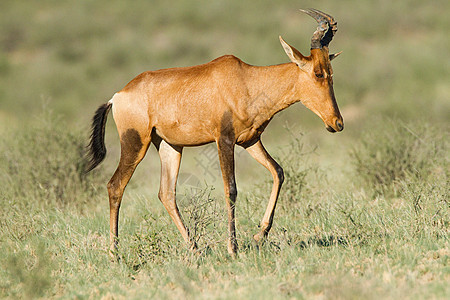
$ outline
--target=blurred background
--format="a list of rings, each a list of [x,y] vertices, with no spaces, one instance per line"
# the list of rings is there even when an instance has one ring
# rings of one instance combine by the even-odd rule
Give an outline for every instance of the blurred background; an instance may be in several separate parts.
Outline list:
[[[382,131],[385,121],[390,119],[414,126],[425,122],[447,131],[450,114],[450,41],[449,37],[450,19],[446,17],[450,4],[446,0],[428,1],[411,0],[405,1],[293,1],[132,1],[21,1],[3,0],[0,6],[0,133],[29,130],[38,124],[48,111],[62,120],[65,130],[82,129],[87,142],[91,117],[98,106],[110,99],[112,95],[138,74],[146,70],[202,64],[224,54],[233,54],[252,65],[268,65],[289,62],[277,39],[279,35],[305,55],[309,55],[310,39],[317,23],[308,16],[299,12],[298,8],[313,7],[332,14],[338,22],[339,29],[330,46],[332,52],[344,51],[333,63],[336,95],[345,123],[345,130],[338,134],[329,134],[320,119],[299,103],[277,115],[264,134],[263,140],[272,153],[290,141],[285,127],[295,135],[306,133],[304,138],[319,155],[312,157],[329,167],[336,168],[346,167],[346,150],[359,138],[371,131]],[[119,154],[119,143],[111,116],[107,132],[108,161],[106,168],[114,170]],[[208,150],[185,150],[187,168],[200,167],[196,172],[205,173],[193,158]],[[158,158],[152,157],[150,164],[150,169],[159,168]],[[250,161],[249,175],[259,174],[259,166],[253,174],[254,166]],[[237,159],[251,160],[247,154]]]
[[[214,299],[240,298],[359,299],[449,299],[449,271],[450,186],[449,141],[450,97],[450,0],[302,1],[237,0],[217,1],[0,0],[0,204],[0,298],[137,298]],[[120,264],[111,264],[106,253],[108,246],[108,203],[106,184],[116,168],[120,154],[119,140],[111,114],[107,123],[106,142],[108,153],[104,163],[86,176],[84,154],[89,140],[91,119],[96,109],[142,71],[201,64],[230,53],[253,65],[270,65],[289,62],[278,40],[279,35],[307,56],[317,22],[297,9],[311,6],[335,16],[339,29],[329,47],[332,52],[344,51],[333,63],[335,93],[345,124],[344,132],[330,134],[317,116],[299,103],[276,115],[262,136],[266,148],[283,167],[286,175],[269,241],[257,252],[250,244],[266,205],[272,184],[271,175],[241,148],[236,149],[238,197],[236,215],[241,256],[229,261],[226,250],[226,215],[216,147],[212,144],[184,150],[177,190],[179,209],[204,255],[192,257],[158,198],[160,162],[152,146],[127,187],[121,209]]]

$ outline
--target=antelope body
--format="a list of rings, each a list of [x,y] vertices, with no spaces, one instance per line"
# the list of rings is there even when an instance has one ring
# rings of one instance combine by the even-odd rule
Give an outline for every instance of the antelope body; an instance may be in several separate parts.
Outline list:
[[[250,155],[271,172],[274,182],[267,209],[261,223],[261,229],[253,238],[260,243],[267,235],[272,225],[277,198],[284,179],[283,170],[267,152],[262,144],[260,137],[265,128],[276,113],[299,101],[319,116],[331,132],[342,131],[343,121],[335,100],[330,60],[338,55],[328,53],[328,44],[337,29],[337,24],[331,16],[317,10],[311,9],[302,11],[317,19],[319,25],[311,41],[311,55],[306,57],[289,45],[280,36],[280,41],[291,62],[274,66],[260,67],[248,65],[232,55],[223,56],[203,65],[183,68],[176,68],[145,72],[139,75],[130,82],[107,103],[99,107],[93,119],[90,146],[91,159],[88,171],[96,167],[106,155],[104,140],[106,116],[111,108],[120,138],[121,155],[118,167],[108,184],[110,211],[110,255],[114,256],[117,249],[118,225],[118,214],[124,190],[139,162],[143,159],[150,144],[154,144],[158,151],[161,162],[161,182],[158,196],[181,233],[184,239],[192,248],[197,248],[183,223],[175,199],[176,184],[183,147],[201,145],[213,142],[217,144],[228,212],[228,252],[234,256],[237,252],[235,225],[235,204],[237,193],[234,168],[234,145],[243,146]]]

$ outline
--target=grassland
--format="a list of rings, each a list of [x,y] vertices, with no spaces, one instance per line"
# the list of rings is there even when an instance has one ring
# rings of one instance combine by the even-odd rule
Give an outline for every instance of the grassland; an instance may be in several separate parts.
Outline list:
[[[166,1],[107,2],[103,1],[53,1],[25,2],[4,0],[0,12],[0,202],[0,298],[65,298],[120,299],[124,298],[251,299],[295,298],[304,299],[448,299],[450,295],[449,147],[450,89],[449,40],[447,36],[450,20],[444,17],[450,12],[448,1],[328,1],[318,4],[313,1],[246,1],[170,3]],[[271,185],[270,175],[244,152],[237,150],[237,178],[238,182],[237,223],[240,255],[232,260],[226,252],[226,218],[217,164],[212,146],[186,150],[181,168],[178,201],[186,222],[198,241],[200,255],[190,253],[156,196],[159,179],[159,163],[152,149],[138,169],[126,192],[120,218],[120,263],[111,263],[107,255],[108,221],[106,183],[116,166],[120,150],[113,122],[107,124],[108,155],[102,166],[87,176],[82,175],[84,164],[82,156],[88,137],[89,121],[94,110],[138,73],[145,70],[202,63],[224,54],[234,54],[249,63],[257,65],[277,64],[288,61],[278,42],[279,34],[304,53],[308,53],[310,37],[315,27],[314,21],[296,11],[300,7],[315,7],[330,12],[339,20],[339,30],[331,45],[332,50],[345,52],[334,62],[335,91],[347,128],[341,133],[332,135],[325,131],[319,118],[298,104],[279,114],[262,136],[267,148],[285,168],[286,177],[272,230],[266,244],[258,250],[252,247],[251,239],[263,214]]]

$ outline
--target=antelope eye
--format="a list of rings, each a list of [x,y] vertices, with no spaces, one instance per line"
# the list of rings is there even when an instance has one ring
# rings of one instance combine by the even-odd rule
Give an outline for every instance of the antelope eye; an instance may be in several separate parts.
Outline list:
[[[322,78],[325,76],[321,73],[317,73],[314,75],[318,78]]]

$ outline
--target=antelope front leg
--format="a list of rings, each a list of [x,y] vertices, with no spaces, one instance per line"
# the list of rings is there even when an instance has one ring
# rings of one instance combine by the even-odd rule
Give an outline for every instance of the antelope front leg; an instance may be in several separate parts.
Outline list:
[[[261,227],[260,232],[254,235],[254,239],[258,245],[267,235],[272,226],[275,209],[277,201],[282,184],[284,180],[284,175],[283,170],[278,164],[267,152],[262,144],[260,140],[258,142],[251,146],[246,149],[251,156],[257,161],[269,170],[272,175],[273,179],[273,185],[272,190],[267,208],[263,218],[260,224]]]
[[[224,185],[224,189],[226,201],[228,212],[228,231],[229,235],[228,242],[228,251],[230,255],[234,257],[236,256],[238,247],[236,238],[235,219],[235,204],[237,195],[237,191],[235,179],[234,160],[234,142],[231,142],[231,140],[225,138],[218,141],[218,151],[221,169]]]

